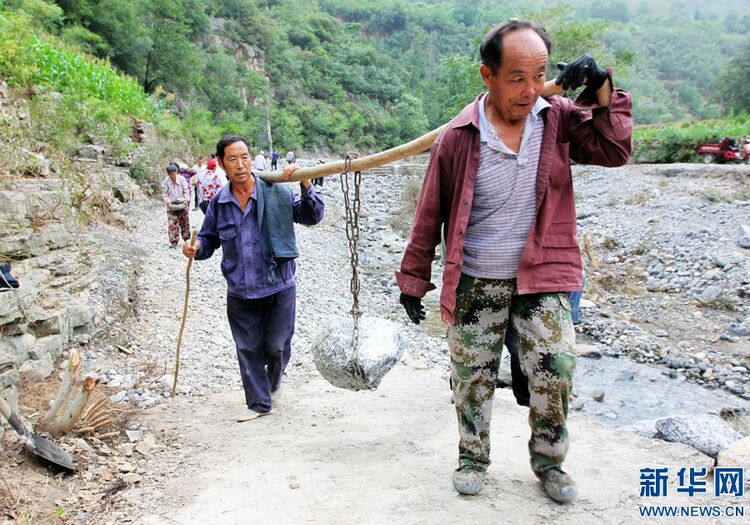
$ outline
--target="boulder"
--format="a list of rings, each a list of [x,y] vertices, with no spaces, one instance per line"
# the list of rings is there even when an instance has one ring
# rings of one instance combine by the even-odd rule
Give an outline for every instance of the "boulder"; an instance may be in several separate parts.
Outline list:
[[[75,242],[70,228],[64,224],[50,224],[45,227],[41,235],[43,244],[49,249],[54,250],[65,248],[70,246]]]
[[[36,234],[29,228],[14,232],[0,236],[0,252],[9,257],[15,259],[19,259],[41,255],[49,251],[41,235]]]
[[[5,336],[0,339],[1,342],[10,346],[15,354],[17,362],[22,362],[29,358],[29,351],[32,349],[36,342],[36,338],[33,334],[27,333],[22,333],[15,336]],[[7,333],[6,328],[4,325],[4,332]]]
[[[13,387],[19,383],[20,379],[19,373],[16,369],[13,369],[0,373],[0,389],[4,389],[8,388]]]
[[[739,229],[739,238],[738,243],[741,247],[746,249],[750,249],[750,226],[742,224]]]
[[[716,458],[720,451],[744,437],[719,417],[714,415],[699,415],[691,416],[685,415],[683,416],[675,416],[659,419],[656,423],[657,437],[666,441],[683,443],[693,447],[711,457]]]
[[[95,145],[91,144],[87,144],[78,147],[76,155],[78,159],[99,160],[103,159],[106,155],[106,150],[100,146]]]
[[[45,178],[50,175],[50,162],[41,154],[22,149],[22,153],[24,154],[24,163],[20,170],[21,174],[25,177],[34,177]]]
[[[28,205],[26,197],[23,193],[16,191],[0,191],[0,220],[8,227],[15,226],[20,228],[28,226],[29,222],[26,217],[28,210]]]
[[[66,341],[66,337],[62,334],[58,334],[40,338],[29,352],[29,357],[32,359],[42,359],[49,356],[53,361],[61,355],[64,349]]]
[[[14,347],[7,341],[5,339],[7,338],[0,338],[0,371],[9,369],[13,367],[17,361],[17,354]]]
[[[66,191],[60,191],[36,191],[27,195],[26,202],[26,217],[31,221],[48,220],[60,220],[70,204],[70,193]]]
[[[68,306],[68,313],[70,325],[74,330],[91,324],[94,320],[95,313],[92,307],[84,303],[76,303]]]
[[[743,467],[745,476],[745,486],[750,489],[750,436],[746,436],[730,445],[719,452],[716,466],[721,467]]]
[[[30,359],[26,361],[20,366],[19,371],[22,374],[29,376],[32,381],[39,381],[45,379],[53,373],[54,367],[52,360],[50,356],[45,356],[38,360]]]
[[[710,303],[718,300],[722,295],[722,289],[718,286],[707,286],[703,291],[699,297],[699,301],[706,303]]]
[[[130,176],[128,172],[121,170],[111,170],[105,174],[104,180],[105,184],[111,190],[113,198],[120,202],[142,201],[145,198],[143,192]]]
[[[67,332],[67,319],[63,312],[45,312],[45,318],[36,321],[29,324],[29,330],[38,338],[44,338],[51,335],[58,334],[63,334]]]
[[[313,360],[321,375],[334,386],[351,390],[375,389],[389,370],[399,361],[404,352],[405,344],[399,333],[400,324],[385,319],[368,317],[364,317],[359,320],[359,347],[354,360],[353,340],[353,323],[351,318],[332,322],[318,334],[312,344]]]
[[[25,314],[20,301],[18,299],[23,300],[23,295],[22,288],[19,288],[17,293],[13,291],[7,291],[0,294],[0,325],[4,325],[14,323],[25,320]],[[22,303],[25,304],[29,304],[28,299]]]

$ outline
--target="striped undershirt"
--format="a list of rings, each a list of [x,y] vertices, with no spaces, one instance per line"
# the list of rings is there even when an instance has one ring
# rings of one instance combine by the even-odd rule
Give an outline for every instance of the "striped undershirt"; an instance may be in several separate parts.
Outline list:
[[[544,120],[540,112],[550,105],[540,97],[525,121],[521,145],[517,154],[504,144],[487,118],[485,111],[486,94],[479,102],[480,156],[476,181],[473,193],[473,202],[464,244],[464,261],[463,272],[474,277],[498,279],[508,279],[515,278],[525,243],[535,215],[535,193],[537,170],[544,128]]]

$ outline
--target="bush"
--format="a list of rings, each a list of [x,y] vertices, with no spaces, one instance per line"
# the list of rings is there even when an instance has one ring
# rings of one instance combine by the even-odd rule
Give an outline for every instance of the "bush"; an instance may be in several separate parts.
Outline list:
[[[74,51],[59,49],[48,43],[36,39],[30,46],[36,68],[33,80],[38,84],[50,86],[59,91],[70,91],[80,94],[86,94],[103,102],[121,113],[148,120],[153,117],[156,108],[136,80],[116,72],[108,61],[86,56]]]
[[[29,47],[32,32],[31,21],[29,15],[19,14],[11,15],[0,10],[0,52],[0,75],[10,83],[24,88],[32,86],[35,70],[33,53]]]
[[[691,162],[699,160],[694,148],[700,143],[713,140],[717,141],[724,137],[731,137],[736,138],[750,135],[750,116],[744,114],[728,119],[706,120],[670,125],[643,127],[637,128],[634,133],[634,151],[633,158],[635,162],[667,163],[680,162]]]

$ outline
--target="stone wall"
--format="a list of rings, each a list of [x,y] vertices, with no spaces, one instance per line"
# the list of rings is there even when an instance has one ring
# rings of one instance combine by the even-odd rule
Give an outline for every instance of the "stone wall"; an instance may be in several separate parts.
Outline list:
[[[18,400],[17,387],[23,375],[32,381],[48,378],[55,371],[55,363],[71,344],[86,345],[104,323],[108,311],[126,302],[135,274],[130,265],[118,266],[121,255],[109,255],[105,243],[113,235],[102,230],[116,228],[95,223],[84,227],[76,218],[76,211],[71,205],[71,190],[63,179],[17,177],[0,177],[0,259],[11,261],[13,273],[21,284],[20,289],[0,291],[0,394],[16,409]],[[115,217],[131,204],[145,199],[141,191],[124,170],[99,163],[86,163],[72,168],[85,173],[84,186],[100,208],[106,208],[111,217]]]

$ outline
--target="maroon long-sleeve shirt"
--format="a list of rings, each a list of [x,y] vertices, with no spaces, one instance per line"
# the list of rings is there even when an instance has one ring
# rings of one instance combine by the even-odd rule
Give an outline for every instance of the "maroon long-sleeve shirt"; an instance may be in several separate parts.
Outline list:
[[[581,256],[576,231],[576,216],[570,158],[578,163],[615,167],[628,163],[632,148],[631,96],[623,90],[614,89],[608,107],[597,106],[595,92],[587,88],[576,101],[557,96],[547,99],[551,106],[543,112],[545,125],[536,181],[536,215],[525,244],[517,273],[517,288],[519,294],[580,290],[582,286]],[[436,247],[441,241],[441,228],[446,240],[445,266],[440,304],[443,321],[453,325],[457,287],[463,266],[465,233],[470,214],[479,159],[480,145],[478,106],[481,96],[465,107],[446,127],[434,144],[407,247],[396,277],[401,292],[421,298],[436,286],[431,283],[431,265]]]

